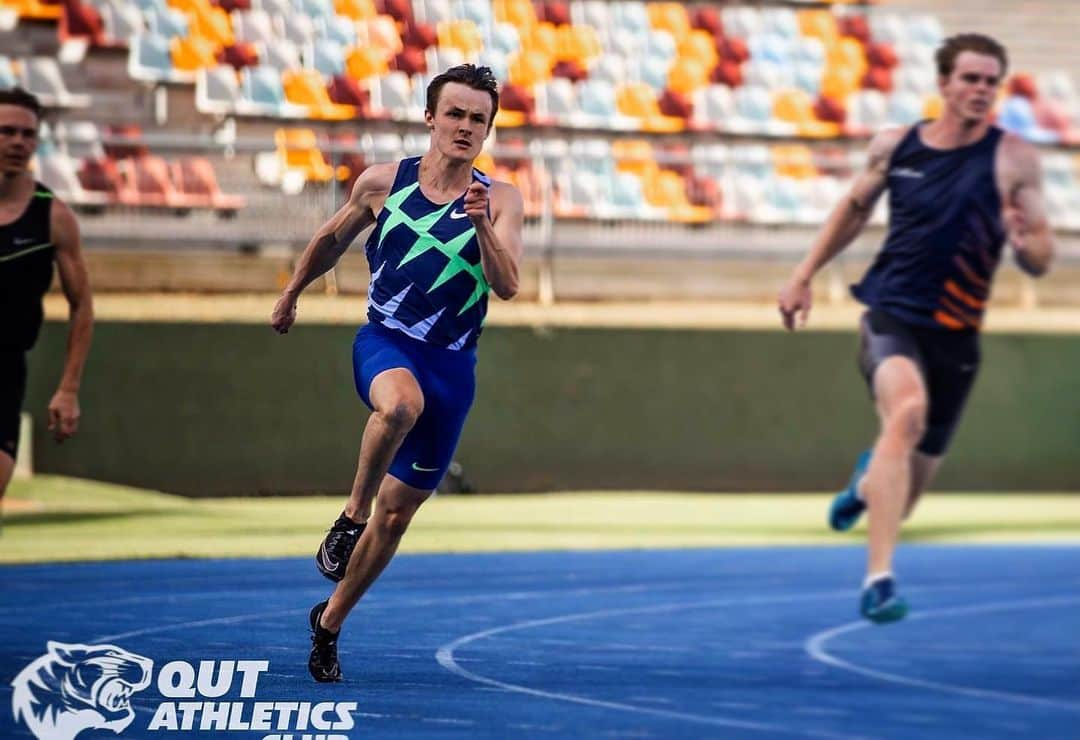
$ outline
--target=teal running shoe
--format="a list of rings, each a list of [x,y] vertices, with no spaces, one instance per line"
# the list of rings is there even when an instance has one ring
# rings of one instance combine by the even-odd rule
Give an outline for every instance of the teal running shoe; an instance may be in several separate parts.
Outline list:
[[[861,596],[860,611],[863,617],[877,624],[884,624],[894,622],[903,618],[908,613],[908,606],[906,601],[896,593],[896,586],[895,579],[891,576],[876,580],[864,589]]]
[[[865,473],[872,455],[872,450],[866,450],[859,456],[847,488],[835,497],[830,507],[828,517],[829,526],[835,531],[846,531],[853,527],[866,508],[866,504],[857,496],[857,486]]]

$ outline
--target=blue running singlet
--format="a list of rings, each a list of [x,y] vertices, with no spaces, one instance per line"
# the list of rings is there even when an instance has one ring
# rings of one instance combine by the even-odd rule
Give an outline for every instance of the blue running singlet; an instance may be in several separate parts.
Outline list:
[[[862,280],[852,287],[852,294],[867,307],[879,309],[907,324],[941,329],[974,331],[980,328],[993,277],[1006,236],[1001,210],[1002,204],[995,177],[995,154],[1004,131],[992,126],[983,138],[967,146],[944,150],[928,147],[920,140],[921,123],[913,126],[896,148],[889,163],[888,176],[890,228],[884,245]]]
[[[451,350],[471,349],[476,346],[486,313],[489,289],[481,263],[479,243],[472,222],[464,212],[464,194],[448,204],[434,204],[421,191],[418,181],[420,156],[400,161],[394,182],[365,247],[372,276],[368,301],[369,322],[406,334],[414,339]],[[474,168],[473,179],[490,187],[490,178]]]

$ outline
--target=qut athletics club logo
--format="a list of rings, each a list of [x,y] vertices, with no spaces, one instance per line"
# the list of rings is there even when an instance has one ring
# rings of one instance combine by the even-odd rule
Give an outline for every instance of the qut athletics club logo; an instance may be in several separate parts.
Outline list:
[[[265,732],[264,740],[349,740],[348,736],[336,733],[353,729],[357,702],[247,701],[221,700],[237,688],[240,699],[255,699],[260,676],[269,670],[269,661],[243,660],[202,660],[196,665],[180,659],[164,664],[157,673],[157,692],[167,700],[159,702],[144,730],[155,733],[214,733],[214,738],[230,732]],[[63,644],[49,641],[47,654],[33,661],[14,678],[12,706],[15,720],[24,724],[39,740],[73,740],[86,729],[109,730],[120,735],[136,720],[130,701],[132,695],[148,688],[153,681],[153,660],[110,645]]]
[[[107,729],[119,734],[131,724],[135,716],[130,704],[130,696],[150,686],[153,661],[111,645],[65,644],[51,641],[46,644],[48,652],[23,669],[11,683],[14,689],[12,703],[15,720],[24,723],[39,740],[72,740],[82,731],[88,729]]]

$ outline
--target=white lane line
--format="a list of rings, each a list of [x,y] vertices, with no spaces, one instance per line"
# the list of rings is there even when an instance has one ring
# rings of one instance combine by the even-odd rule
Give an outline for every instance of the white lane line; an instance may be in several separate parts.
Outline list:
[[[481,602],[527,600],[557,596],[590,595],[600,593],[633,593],[650,591],[655,588],[647,584],[606,587],[524,591],[490,595],[473,595],[457,597],[395,600],[391,598],[374,598],[363,605],[367,608],[376,607],[395,608],[452,604],[467,604]],[[229,625],[251,620],[305,614],[311,611],[309,607],[302,609],[294,609],[244,614],[218,618],[172,623],[90,638],[89,642],[104,642],[205,626]],[[668,588],[672,583],[657,584],[657,588]]]
[[[568,614],[555,617],[522,621],[466,635],[440,647],[435,656],[440,665],[452,673],[484,686],[536,697],[569,702],[586,706],[685,721],[700,724],[756,731],[828,738],[854,738],[859,736],[819,731],[710,715],[703,715],[591,698],[581,695],[544,690],[502,681],[475,673],[461,666],[454,652],[471,643],[497,635],[551,625],[629,615],[656,614],[699,608],[779,604],[835,598],[851,598],[850,589],[794,595],[715,599],[686,602],[678,602],[640,607],[609,609]]]
[[[970,687],[920,679],[861,666],[837,657],[827,651],[826,646],[834,638],[876,625],[862,620],[826,630],[811,636],[804,643],[804,649],[811,658],[824,664],[887,682],[980,699],[1003,701],[1075,712],[1080,712],[1080,703],[1048,699],[1015,693]],[[1063,597],[996,602],[960,607],[914,613],[909,617],[911,621],[1015,610],[1034,609],[1080,603],[1080,596]]]

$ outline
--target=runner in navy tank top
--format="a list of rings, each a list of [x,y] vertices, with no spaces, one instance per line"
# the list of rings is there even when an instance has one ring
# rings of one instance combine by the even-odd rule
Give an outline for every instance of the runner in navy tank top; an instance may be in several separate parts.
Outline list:
[[[0,313],[5,323],[0,336],[0,496],[1,500],[13,473],[19,442],[20,416],[27,378],[26,354],[35,343],[43,321],[42,299],[52,280],[54,262],[58,267],[61,283],[70,308],[70,331],[61,381],[48,406],[49,427],[58,443],[77,432],[80,414],[78,396],[82,374],[91,339],[93,314],[86,270],[80,251],[78,228],[73,213],[47,187],[35,181],[29,165],[37,146],[41,108],[35,97],[20,89],[0,90]]]
[[[848,196],[835,208],[808,254],[779,294],[779,307],[786,329],[804,325],[811,306],[810,282],[816,272],[855,239],[868,220],[874,204],[885,190],[889,191],[889,229],[886,241],[866,274],[851,292],[867,309],[861,319],[859,365],[876,403],[881,428],[873,448],[861,454],[847,488],[835,498],[828,514],[831,527],[846,531],[868,508],[869,538],[867,573],[860,601],[861,615],[875,622],[892,622],[905,616],[908,604],[897,592],[891,564],[902,520],[908,516],[940,466],[973,383],[980,362],[979,334],[994,275],[1006,242],[1011,244],[1019,268],[1036,277],[1048,269],[1053,253],[1053,239],[1045,214],[1038,154],[1032,145],[991,125],[992,107],[1007,66],[1006,51],[994,40],[976,33],[947,38],[936,57],[944,107],[941,119],[879,133],[870,144],[867,168],[858,175]]]
[[[361,231],[374,224],[365,249],[372,277],[368,296],[368,324],[359,329],[353,346],[354,380],[358,394],[371,411],[361,442],[357,471],[349,500],[316,554],[317,569],[338,584],[330,599],[316,604],[309,614],[313,640],[308,669],[319,682],[341,680],[336,641],[344,619],[389,562],[413,516],[445,474],[474,396],[476,348],[485,317],[489,290],[504,300],[517,294],[524,203],[518,190],[506,183],[493,181],[472,166],[490,130],[498,105],[497,83],[488,68],[465,64],[436,76],[428,87],[425,118],[432,137],[428,152],[421,157],[370,167],[361,174],[346,205],[314,235],[273,313],[272,326],[283,334],[295,321],[297,296],[313,280],[331,268]]]

